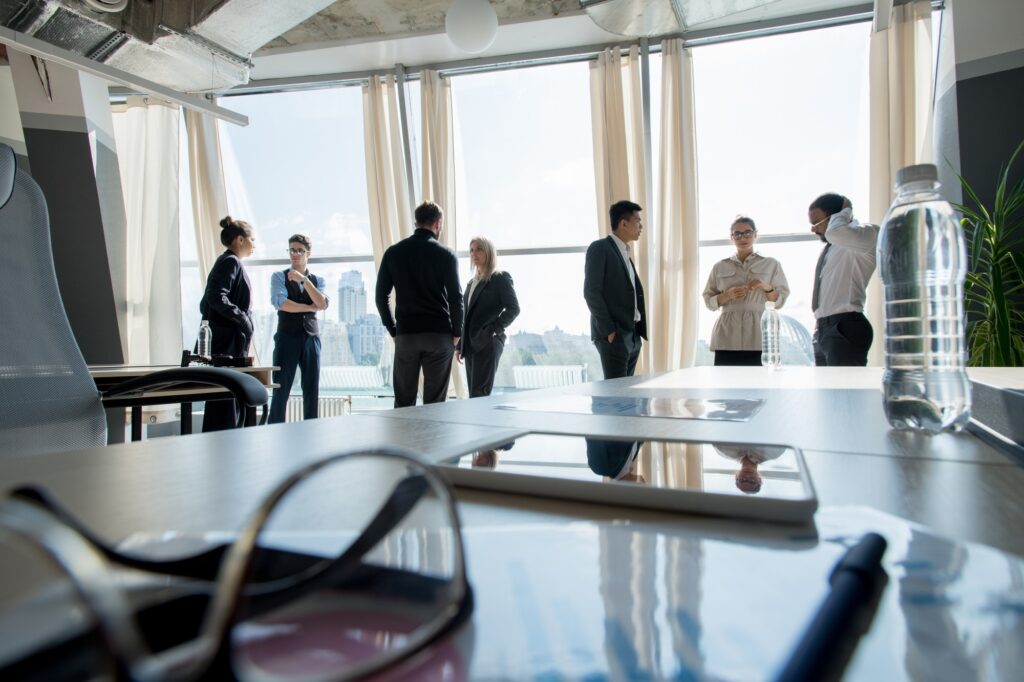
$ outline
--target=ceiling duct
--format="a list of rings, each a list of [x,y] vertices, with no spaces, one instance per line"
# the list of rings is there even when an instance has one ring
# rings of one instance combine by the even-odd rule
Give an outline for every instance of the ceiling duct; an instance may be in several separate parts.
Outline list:
[[[683,32],[687,29],[721,19],[731,15],[763,7],[775,3],[780,0],[580,0],[580,4],[594,22],[604,30],[629,37],[650,37]]]
[[[112,0],[0,0],[0,22],[3,26],[181,92],[212,92],[224,90],[249,80],[251,54],[265,44],[331,4],[333,0],[156,0],[149,2],[120,2]]]

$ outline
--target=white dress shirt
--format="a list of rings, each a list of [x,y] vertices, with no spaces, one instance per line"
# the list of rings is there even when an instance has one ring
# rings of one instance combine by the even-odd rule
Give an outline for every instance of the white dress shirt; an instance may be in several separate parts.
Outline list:
[[[635,279],[636,274],[630,261],[628,245],[613,233],[610,235],[617,245],[627,271],[630,275],[630,282],[634,295],[634,322],[640,322],[641,316],[637,303]]]
[[[824,236],[831,245],[825,259],[821,274],[818,308],[813,311],[816,319],[845,312],[863,312],[868,282],[876,266],[876,244],[880,227],[870,224],[860,224],[852,215],[852,208],[847,207],[838,213],[832,215]]]
[[[782,307],[789,293],[788,283],[781,266],[777,260],[753,252],[742,262],[735,254],[716,263],[713,267],[703,294],[707,308],[713,311],[721,309],[721,313],[716,322],[711,335],[710,346],[711,351],[725,350],[730,351],[762,351],[760,320],[768,294],[759,288],[750,292],[746,297],[720,305],[717,296],[732,287],[745,285],[750,279],[758,279],[775,288],[779,298],[775,301],[777,309]]]

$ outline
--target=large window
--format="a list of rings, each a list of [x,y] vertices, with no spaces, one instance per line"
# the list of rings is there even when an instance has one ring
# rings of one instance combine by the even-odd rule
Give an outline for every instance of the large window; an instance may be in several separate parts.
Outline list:
[[[272,272],[290,267],[286,252],[289,236],[298,232],[310,236],[314,248],[309,270],[324,278],[331,305],[320,317],[322,344],[321,394],[385,394],[390,383],[390,343],[376,313],[372,296],[377,277],[373,266],[366,187],[361,95],[358,87],[231,97],[230,107],[250,117],[249,127],[221,125],[225,181],[232,216],[251,222],[257,235],[257,252],[245,263],[253,288],[253,310],[256,326],[255,349],[264,365],[271,361],[277,316],[270,302],[270,279]],[[198,303],[205,278],[198,273],[188,196],[183,192],[182,220],[183,274],[183,323],[186,346],[192,344],[199,320]],[[301,391],[297,379],[292,393]]]
[[[869,124],[868,115],[868,74],[869,22],[694,48],[693,54],[699,183],[699,229],[702,291],[713,263],[735,252],[727,239],[731,222],[740,213],[755,219],[762,240],[756,250],[781,262],[792,292],[781,312],[813,331],[813,317],[810,307],[814,269],[821,244],[809,232],[806,207],[822,192],[838,192],[850,197],[859,218],[867,221]],[[716,316],[701,303],[698,364],[710,364],[712,357],[706,346]],[[767,235],[784,242],[763,241]]]
[[[512,274],[522,312],[511,328],[495,386],[496,392],[544,382],[542,366],[558,365],[576,367],[587,380],[601,379],[600,362],[589,338],[589,315],[583,296],[583,250],[598,235],[594,178],[588,64],[580,62],[456,76],[451,77],[456,126],[458,250],[465,253],[473,236],[480,235],[492,240],[499,252],[499,267]],[[463,259],[463,278],[469,275],[468,259]],[[530,379],[518,368],[532,367]],[[552,371],[551,382],[565,375]]]

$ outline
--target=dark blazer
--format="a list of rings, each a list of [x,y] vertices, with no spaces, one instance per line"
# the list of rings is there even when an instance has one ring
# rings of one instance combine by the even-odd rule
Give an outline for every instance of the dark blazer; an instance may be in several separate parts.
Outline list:
[[[375,296],[375,302],[383,324],[391,335],[419,333],[441,333],[462,337],[463,319],[463,298],[459,282],[457,258],[451,250],[439,243],[432,231],[418,227],[413,235],[394,244],[385,251],[378,274]],[[396,293],[396,311],[393,317],[388,302],[392,288]]]
[[[614,330],[620,334],[636,330],[642,338],[647,339],[647,321],[643,288],[634,268],[629,273],[612,236],[593,241],[587,250],[585,264],[584,296],[591,313],[591,340],[606,339]],[[634,293],[629,279],[634,279],[636,287],[635,303],[640,313],[640,321],[634,324]]]
[[[491,343],[492,336],[497,336],[505,341],[505,330],[521,312],[511,277],[507,272],[494,272],[488,281],[480,282],[474,287],[471,299],[468,285],[464,296],[465,314],[464,333],[459,345],[460,349],[464,355],[469,355]]]
[[[229,250],[221,254],[215,262],[209,274],[204,295],[200,303],[200,312],[214,330],[218,328],[237,328],[247,339],[252,337],[253,327],[250,315],[251,299],[251,289],[249,279],[240,259]]]

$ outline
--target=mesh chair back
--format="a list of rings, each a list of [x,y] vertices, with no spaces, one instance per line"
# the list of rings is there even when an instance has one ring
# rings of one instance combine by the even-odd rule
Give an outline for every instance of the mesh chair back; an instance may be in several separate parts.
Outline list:
[[[21,169],[16,169],[13,149],[0,143],[0,262],[0,289],[6,299],[0,309],[0,456],[32,454],[103,445],[106,441],[106,422],[99,395],[66,317],[54,270],[46,201],[37,183]]]

